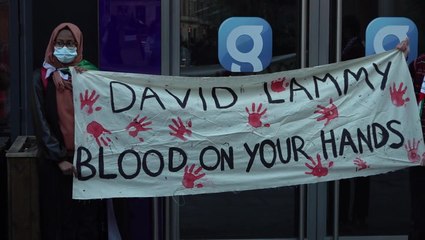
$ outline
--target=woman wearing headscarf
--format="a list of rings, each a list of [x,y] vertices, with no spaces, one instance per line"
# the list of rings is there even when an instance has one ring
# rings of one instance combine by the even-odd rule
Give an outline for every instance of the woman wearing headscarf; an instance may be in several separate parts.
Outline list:
[[[75,240],[86,239],[95,240],[100,238],[100,202],[96,200],[72,200],[72,183],[75,170],[73,165],[74,141],[74,110],[72,94],[72,77],[69,72],[69,67],[74,67],[80,73],[86,70],[97,69],[92,64],[83,59],[83,35],[79,28],[71,23],[62,23],[53,30],[45,54],[45,58],[40,71],[35,72],[33,84],[33,114],[40,155],[40,198],[41,232],[43,240],[55,239],[60,240]]]

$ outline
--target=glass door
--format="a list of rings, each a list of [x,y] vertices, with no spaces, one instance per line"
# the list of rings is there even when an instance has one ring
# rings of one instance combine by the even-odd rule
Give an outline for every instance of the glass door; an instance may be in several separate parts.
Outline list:
[[[174,236],[178,239],[301,239],[305,237],[309,239],[406,239],[411,229],[411,207],[416,198],[410,199],[419,192],[411,182],[424,182],[413,169],[404,169],[399,171],[382,175],[317,184],[250,191],[179,197],[170,199],[175,208],[177,227]],[[217,35],[220,24],[229,17],[238,16],[262,17],[269,22],[273,30],[273,57],[272,64],[262,73],[281,71],[325,64],[365,56],[365,33],[368,24],[377,17],[406,17],[415,22],[419,31],[419,40],[422,39],[425,22],[422,14],[425,9],[425,2],[420,0],[376,0],[372,1],[360,0],[331,0],[309,1],[306,8],[307,1],[288,0],[284,1],[261,1],[239,0],[235,1],[181,0],[179,8],[179,35],[178,73],[183,76],[227,76],[234,75],[221,67],[217,57]],[[419,41],[418,53],[423,53],[425,47],[423,41]],[[303,25],[303,18],[307,20],[307,24]]]
[[[7,174],[6,150],[9,148],[9,135],[10,130],[8,122],[9,117],[10,105],[9,97],[10,83],[9,37],[9,26],[10,6],[9,1],[4,1],[0,1],[0,172],[1,179],[0,180],[0,197],[2,200],[0,206],[0,216],[2,216],[2,222],[8,222],[8,208],[6,199],[8,199]],[[8,224],[3,224],[0,228],[0,239],[8,239]]]
[[[271,65],[260,73],[267,73],[301,68],[301,34],[301,16],[301,1],[295,0],[267,0],[263,1],[249,0],[237,0],[233,1],[221,0],[180,0],[180,76],[221,76],[240,75],[225,70],[219,63],[217,42],[219,28],[222,22],[231,17],[259,17],[265,19],[270,25],[273,31],[273,56]],[[300,222],[300,215],[302,219],[305,200],[303,193],[305,187],[299,186],[293,186],[274,189],[187,196],[172,199],[178,207],[179,216],[178,220],[179,229],[178,238],[183,239],[293,239],[298,237],[303,226]]]
[[[420,193],[423,192],[424,173],[421,167],[415,167],[410,169],[404,169],[391,173],[373,176],[343,180],[328,184],[331,201],[328,201],[328,220],[327,235],[337,237],[341,239],[407,239],[409,234],[412,230],[412,222],[416,214],[423,216],[422,204],[415,204],[423,198]],[[417,0],[375,0],[371,1],[361,0],[333,1],[332,9],[333,17],[331,36],[338,41],[330,50],[332,57],[331,61],[346,60],[365,56],[365,50],[371,42],[366,39],[367,26],[377,17],[399,17],[408,18],[416,24],[419,34],[419,46],[411,46],[411,49],[417,48],[420,55],[425,49],[423,39],[425,20],[422,15],[425,10],[425,2]],[[390,41],[394,36],[390,32],[384,41]],[[422,239],[424,238],[408,238],[411,239]],[[414,43],[413,38],[410,43]]]

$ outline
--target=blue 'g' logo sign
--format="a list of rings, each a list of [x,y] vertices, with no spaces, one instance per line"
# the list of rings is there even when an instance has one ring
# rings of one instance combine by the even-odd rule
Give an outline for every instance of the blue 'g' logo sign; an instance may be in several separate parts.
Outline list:
[[[417,58],[418,50],[418,31],[416,25],[410,19],[401,17],[379,17],[370,22],[366,30],[366,55],[369,55],[383,52],[394,49],[397,45],[399,43],[409,37],[409,43],[410,49],[407,61],[409,63]]]
[[[270,64],[272,56],[272,31],[270,25],[263,19],[256,17],[233,17],[224,21],[219,28],[218,39],[218,55],[221,65],[226,69],[232,72],[258,72],[263,70]]]

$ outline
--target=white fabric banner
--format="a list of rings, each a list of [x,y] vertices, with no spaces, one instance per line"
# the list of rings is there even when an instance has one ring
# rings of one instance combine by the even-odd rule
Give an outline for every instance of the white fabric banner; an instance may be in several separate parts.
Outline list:
[[[75,142],[76,148],[74,160],[78,175],[74,180],[74,198],[81,199],[124,197],[152,197],[250,190],[320,182],[378,174],[416,165],[421,165],[425,156],[418,108],[415,98],[413,86],[406,62],[401,52],[395,50],[390,52],[335,64],[270,74],[235,77],[186,77],[162,76],[96,71],[89,71],[79,74],[72,70],[75,111]]]

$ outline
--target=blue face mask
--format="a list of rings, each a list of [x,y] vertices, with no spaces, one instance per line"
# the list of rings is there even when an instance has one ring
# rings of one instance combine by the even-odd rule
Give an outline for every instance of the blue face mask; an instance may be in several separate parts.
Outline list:
[[[53,55],[61,62],[66,64],[71,62],[76,58],[77,54],[77,48],[75,47],[71,47],[69,48],[65,46],[63,47],[55,47],[54,50],[55,48]]]

